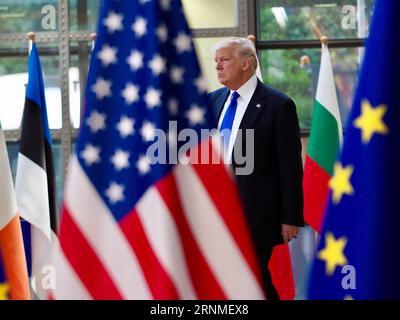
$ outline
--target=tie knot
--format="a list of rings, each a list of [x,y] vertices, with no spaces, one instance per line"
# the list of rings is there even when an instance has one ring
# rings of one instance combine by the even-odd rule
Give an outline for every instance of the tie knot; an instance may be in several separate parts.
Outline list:
[[[231,100],[232,101],[234,101],[238,99],[239,96],[240,98],[240,96],[237,91],[235,91],[232,93]]]

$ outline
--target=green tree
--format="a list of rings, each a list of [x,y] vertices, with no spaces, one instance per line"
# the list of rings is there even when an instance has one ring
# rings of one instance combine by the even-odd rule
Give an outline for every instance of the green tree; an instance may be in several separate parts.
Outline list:
[[[260,1],[259,22],[259,39],[264,40],[294,40],[317,39],[324,34],[331,39],[338,38],[357,38],[357,29],[343,29],[341,23],[343,18],[342,9],[343,5],[357,5],[357,0],[338,1],[333,5],[329,5],[330,1],[316,1],[309,0],[283,1]],[[279,49],[261,50],[260,55],[260,61],[263,72],[263,80],[270,85],[283,91],[295,100],[298,110],[299,119],[301,128],[308,128],[310,124],[320,61],[320,49],[305,48],[307,49]],[[340,62],[334,71],[337,83],[342,84],[353,87],[358,69],[358,50],[353,48],[331,49],[331,56],[333,61]],[[351,104],[348,89],[343,85],[338,95],[339,103],[346,106],[342,111],[345,116]],[[310,64],[303,66],[300,62],[302,56],[307,56]],[[372,10],[372,0],[366,0],[366,4],[369,14]],[[345,96],[341,102],[341,95]],[[285,4],[284,11],[281,6]],[[279,24],[279,15],[281,19]]]

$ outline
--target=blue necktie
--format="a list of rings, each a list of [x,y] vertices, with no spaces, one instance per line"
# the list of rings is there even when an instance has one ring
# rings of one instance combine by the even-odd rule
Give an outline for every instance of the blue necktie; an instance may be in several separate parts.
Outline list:
[[[234,120],[237,107],[237,100],[240,95],[235,91],[231,94],[231,99],[227,109],[224,116],[222,123],[221,122],[220,132],[223,140],[222,140],[225,156],[227,151],[229,143],[231,132],[232,127]],[[223,132],[224,129],[229,129],[224,131]]]

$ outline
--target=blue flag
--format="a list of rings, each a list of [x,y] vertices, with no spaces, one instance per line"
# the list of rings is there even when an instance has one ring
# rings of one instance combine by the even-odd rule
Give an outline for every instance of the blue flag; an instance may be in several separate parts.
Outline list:
[[[400,6],[400,0],[377,0],[375,7],[359,83],[348,124],[341,156],[334,166],[334,174],[329,183],[330,192],[325,221],[318,250],[312,271],[309,295],[309,299],[400,299],[400,251],[398,247],[398,227],[400,223],[400,88],[400,43],[398,38]]]

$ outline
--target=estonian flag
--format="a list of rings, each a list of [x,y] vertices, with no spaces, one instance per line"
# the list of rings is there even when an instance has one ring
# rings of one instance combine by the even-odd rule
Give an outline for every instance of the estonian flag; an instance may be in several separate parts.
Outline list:
[[[28,258],[28,267],[30,274],[32,287],[39,297],[44,298],[44,293],[53,284],[46,280],[46,276],[51,276],[52,269],[48,263],[51,251],[51,245],[55,237],[57,225],[57,212],[55,180],[52,150],[52,144],[47,115],[44,91],[44,83],[39,56],[35,43],[33,43],[29,58],[29,78],[26,90],[26,97],[23,116],[16,179],[16,193],[18,209],[21,217],[28,222],[23,227],[25,241],[29,243],[26,247]]]

